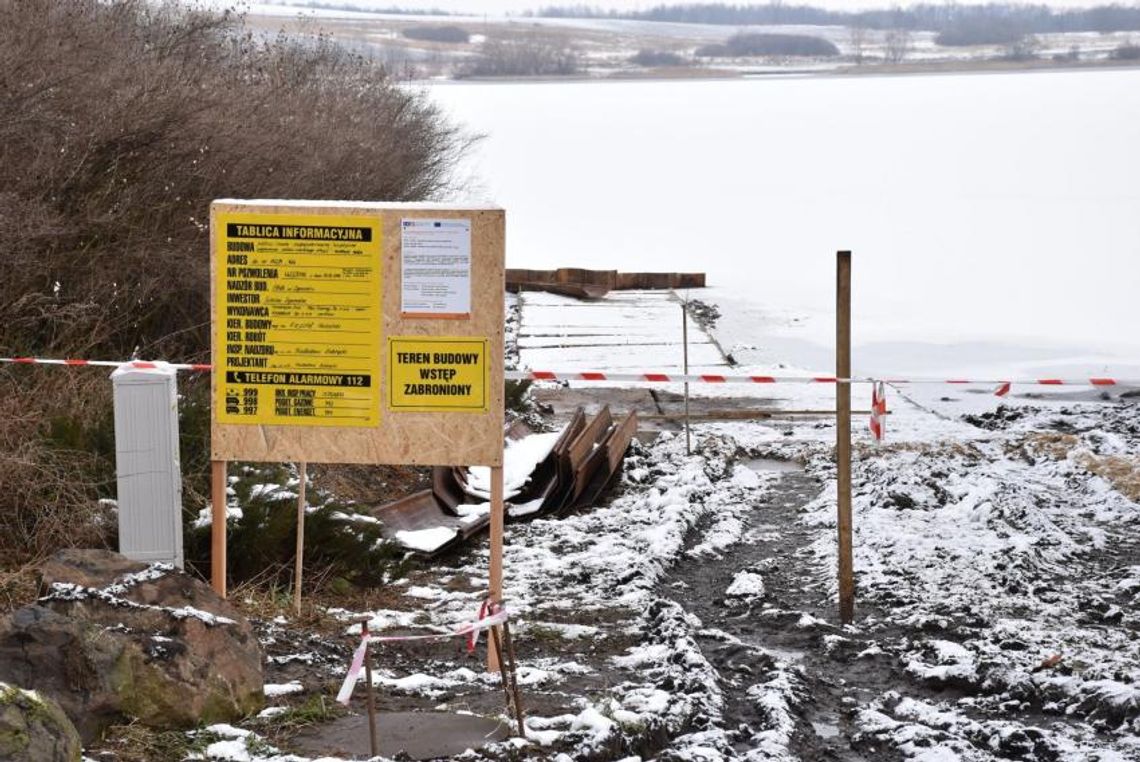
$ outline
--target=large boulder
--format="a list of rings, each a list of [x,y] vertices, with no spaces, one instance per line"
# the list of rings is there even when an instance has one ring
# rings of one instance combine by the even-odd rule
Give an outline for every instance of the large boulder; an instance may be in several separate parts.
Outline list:
[[[0,620],[0,679],[35,690],[56,700],[87,742],[97,738],[107,726],[129,720],[160,729],[192,728],[201,724],[235,720],[260,708],[264,703],[261,649],[248,621],[208,586],[169,565],[137,563],[109,551],[66,550],[52,558],[40,568],[40,600]]]
[[[74,726],[56,703],[47,697],[0,682],[0,758],[9,762],[80,762],[82,749],[79,735]]]

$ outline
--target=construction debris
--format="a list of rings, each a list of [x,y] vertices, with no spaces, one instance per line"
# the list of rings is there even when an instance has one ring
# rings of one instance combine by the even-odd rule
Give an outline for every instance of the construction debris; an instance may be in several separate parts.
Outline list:
[[[615,422],[607,405],[590,421],[580,406],[569,422],[558,434],[535,434],[524,426],[511,427],[504,455],[504,492],[507,520],[516,521],[547,515],[559,515],[594,504],[620,471],[624,456],[637,430],[637,414],[632,412],[619,422]],[[438,466],[433,469],[431,489],[418,492],[369,511],[384,524],[384,534],[413,552],[431,557],[450,550],[486,528],[490,524],[489,469],[482,467],[458,467]]]

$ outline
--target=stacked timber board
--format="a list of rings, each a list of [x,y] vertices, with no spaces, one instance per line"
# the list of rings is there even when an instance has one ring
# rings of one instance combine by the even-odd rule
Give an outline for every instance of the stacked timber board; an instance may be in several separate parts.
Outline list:
[[[604,296],[611,290],[657,290],[701,288],[705,287],[705,273],[625,273],[614,270],[591,270],[579,268],[560,268],[553,270],[506,269],[506,283],[508,291],[546,291],[578,298],[596,299]]]
[[[506,504],[507,520],[516,521],[541,516],[559,515],[594,504],[620,471],[622,461],[637,430],[637,414],[633,412],[617,423],[606,405],[590,420],[579,407],[546,456],[536,467],[528,480]],[[483,499],[469,487],[470,471],[460,467],[434,467],[431,488],[377,508],[370,512],[383,523],[385,535],[415,552],[431,557],[451,550],[487,527],[490,521],[489,511],[472,504]],[[514,429],[507,435],[513,438],[525,436],[530,431]]]

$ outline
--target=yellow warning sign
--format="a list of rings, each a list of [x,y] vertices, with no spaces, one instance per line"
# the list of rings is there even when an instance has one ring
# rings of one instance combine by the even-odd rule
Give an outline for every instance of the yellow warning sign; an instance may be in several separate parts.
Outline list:
[[[388,345],[389,378],[389,408],[394,411],[422,412],[441,411],[487,412],[489,408],[489,385],[488,340],[482,338],[420,337],[390,337]]]
[[[219,423],[319,426],[377,426],[380,413],[381,333],[381,225],[378,217],[241,213],[218,213],[215,228],[215,340],[220,403],[216,417]]]

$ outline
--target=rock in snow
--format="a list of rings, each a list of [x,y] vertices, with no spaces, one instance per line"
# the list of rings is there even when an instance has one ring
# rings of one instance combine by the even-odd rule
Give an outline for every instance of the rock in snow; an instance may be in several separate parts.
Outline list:
[[[42,695],[0,682],[0,758],[9,762],[78,762],[81,757],[81,745],[78,732],[56,702]]]
[[[206,722],[237,719],[259,709],[264,701],[260,646],[247,621],[206,585],[165,564],[141,564],[104,550],[64,550],[41,567],[41,599],[0,620],[0,678],[55,699],[77,727],[85,742],[98,737],[107,726],[133,719],[155,728],[191,728]]]

